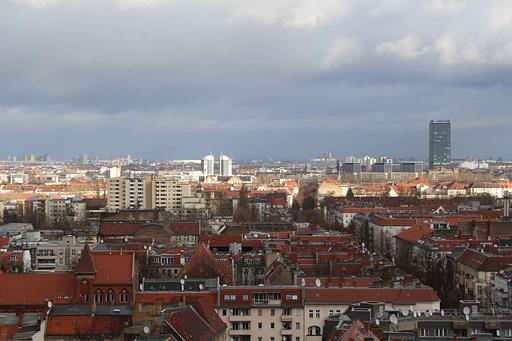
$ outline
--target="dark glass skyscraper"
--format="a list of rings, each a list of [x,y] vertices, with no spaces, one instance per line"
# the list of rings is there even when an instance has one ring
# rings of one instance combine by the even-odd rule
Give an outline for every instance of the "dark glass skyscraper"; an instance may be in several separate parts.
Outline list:
[[[429,126],[429,169],[448,167],[451,161],[451,124],[449,120],[431,120]]]

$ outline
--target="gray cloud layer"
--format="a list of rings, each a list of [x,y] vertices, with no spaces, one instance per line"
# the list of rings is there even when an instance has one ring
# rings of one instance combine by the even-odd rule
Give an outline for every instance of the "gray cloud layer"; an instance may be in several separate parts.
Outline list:
[[[212,150],[220,150],[239,158],[276,157],[292,159],[310,157],[330,149],[336,155],[368,153],[426,157],[426,126],[430,119],[452,119],[454,129],[454,153],[459,156],[512,156],[508,146],[512,143],[510,112],[512,49],[512,5],[511,1],[411,0],[273,0],[265,1],[207,0],[4,0],[0,2],[0,121],[2,128],[0,154],[38,152],[50,152],[59,157],[67,157],[80,152],[105,156],[128,152],[152,158],[193,158]]]

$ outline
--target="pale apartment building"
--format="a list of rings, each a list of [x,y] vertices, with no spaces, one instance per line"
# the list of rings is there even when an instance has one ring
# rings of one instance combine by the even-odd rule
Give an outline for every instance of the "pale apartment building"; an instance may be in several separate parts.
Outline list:
[[[107,208],[109,211],[113,211],[121,209],[149,209],[153,208],[152,201],[152,186],[153,176],[134,177],[130,177],[120,176],[122,177],[112,178],[108,180],[108,187]]]
[[[191,197],[191,187],[189,183],[174,178],[156,177],[153,180],[153,198],[154,208],[162,208],[166,210],[178,209],[183,208],[184,198],[188,198]]]
[[[108,189],[107,210],[112,211],[123,209],[162,209],[168,210],[184,208],[183,207],[186,198],[192,197],[190,183],[174,178],[154,176],[134,177],[121,177],[109,179],[108,184]]]
[[[227,334],[228,340],[235,341],[255,340],[260,341],[320,341],[327,336],[322,334],[326,319],[344,313],[351,307],[357,306],[368,312],[373,323],[386,312],[399,311],[412,309],[417,312],[440,312],[440,300],[433,289],[428,287],[410,288],[324,288],[293,286],[245,286],[227,287],[221,286],[219,290],[217,306],[217,312],[228,327]]]
[[[235,341],[302,341],[304,336],[303,326],[302,289],[296,286],[280,286],[278,287],[221,287],[218,297],[218,314],[228,327],[227,332],[228,340]]]
[[[79,199],[49,199],[45,201],[45,213],[47,225],[48,227],[67,226],[72,226],[78,223],[86,221],[86,203]]]

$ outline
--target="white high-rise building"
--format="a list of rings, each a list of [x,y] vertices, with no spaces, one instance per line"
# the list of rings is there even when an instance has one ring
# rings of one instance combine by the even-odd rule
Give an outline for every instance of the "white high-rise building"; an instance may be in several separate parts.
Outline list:
[[[223,176],[232,176],[232,159],[225,155],[224,156],[221,152],[220,157],[220,175]]]
[[[212,154],[209,154],[202,159],[202,163],[203,175],[205,176],[209,176],[214,175],[214,166],[215,162],[214,157]]]

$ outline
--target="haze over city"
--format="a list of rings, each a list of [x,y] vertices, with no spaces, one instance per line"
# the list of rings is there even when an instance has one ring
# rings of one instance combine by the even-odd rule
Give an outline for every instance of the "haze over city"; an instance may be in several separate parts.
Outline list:
[[[428,156],[428,121],[434,119],[450,119],[453,123],[453,156],[492,157],[511,158],[510,99],[512,51],[511,6],[509,1],[490,1],[433,0],[417,2],[406,0],[384,1],[282,0],[247,2],[230,1],[88,0],[7,0],[0,2],[0,125],[2,129],[0,158],[5,159],[8,154],[51,153],[55,159],[70,158],[81,152],[106,158],[127,153],[150,159],[198,159],[211,150],[226,150],[234,158],[308,159],[328,150],[336,155],[391,154],[397,158],[410,156],[426,160]]]

